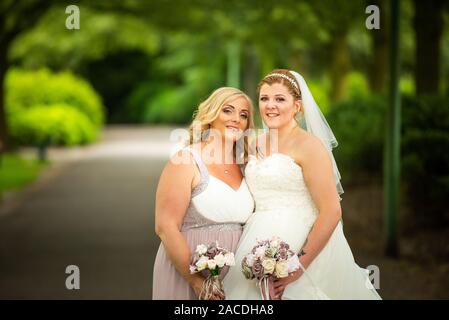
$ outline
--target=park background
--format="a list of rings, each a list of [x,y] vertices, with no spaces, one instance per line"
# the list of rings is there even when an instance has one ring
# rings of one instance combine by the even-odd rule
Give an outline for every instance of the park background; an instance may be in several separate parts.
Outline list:
[[[219,86],[234,86],[246,91],[257,103],[256,86],[262,76],[275,68],[288,68],[302,73],[339,141],[334,153],[339,166],[345,191],[342,202],[345,233],[359,266],[377,265],[380,271],[380,295],[386,299],[449,299],[449,211],[446,200],[449,195],[449,0],[401,0],[398,14],[399,36],[396,42],[392,34],[392,9],[388,0],[359,1],[327,0],[256,1],[164,0],[140,1],[77,1],[3,0],[0,7],[0,299],[151,299],[152,267],[159,241],[154,232],[154,195],[160,173],[172,147],[169,137],[173,129],[186,127],[199,103]],[[392,56],[399,54],[400,150],[398,210],[385,214],[384,160],[385,146],[390,137],[386,118],[391,106]],[[78,265],[81,276],[81,289],[69,291],[65,285],[67,265]],[[366,7],[375,4],[380,10],[380,29],[368,29]],[[69,5],[79,6],[80,29],[67,28],[66,22],[72,12],[66,10]],[[396,250],[387,250],[387,239],[393,239]],[[386,222],[392,215],[397,223],[389,227]]]

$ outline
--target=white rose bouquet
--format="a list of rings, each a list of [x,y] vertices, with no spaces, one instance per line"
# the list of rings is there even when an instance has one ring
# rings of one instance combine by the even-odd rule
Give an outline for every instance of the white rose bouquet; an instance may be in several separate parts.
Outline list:
[[[222,283],[219,277],[221,270],[226,266],[234,266],[235,264],[234,254],[228,250],[219,246],[217,241],[207,246],[203,244],[198,245],[192,257],[190,265],[190,273],[207,272],[208,275],[203,285],[202,291],[200,294],[200,299],[209,300],[214,292],[219,291],[224,292]]]
[[[258,280],[257,285],[259,286],[261,294],[263,300],[271,300],[272,296],[269,289],[269,283],[270,279],[287,277],[290,273],[299,269],[300,265],[299,260],[299,256],[294,253],[290,248],[288,244],[277,237],[274,237],[270,240],[259,240],[253,250],[245,256],[242,261],[242,271],[245,277],[250,280],[254,279]]]

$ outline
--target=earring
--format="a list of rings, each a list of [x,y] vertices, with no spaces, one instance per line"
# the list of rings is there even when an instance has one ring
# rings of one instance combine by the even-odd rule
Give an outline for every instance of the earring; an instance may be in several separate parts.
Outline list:
[[[210,135],[211,126],[209,124],[209,128],[204,131],[203,130],[202,136],[202,140],[206,142],[208,142]]]

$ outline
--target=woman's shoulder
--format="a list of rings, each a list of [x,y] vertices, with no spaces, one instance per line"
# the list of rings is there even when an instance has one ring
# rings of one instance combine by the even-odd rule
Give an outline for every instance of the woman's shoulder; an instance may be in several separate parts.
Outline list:
[[[292,143],[297,147],[292,148],[295,159],[299,162],[310,160],[317,160],[323,157],[323,156],[327,156],[327,151],[322,142],[319,138],[312,134],[306,131],[305,131],[300,134],[294,135],[296,136],[292,139]]]
[[[172,155],[167,163],[166,167],[171,167],[172,170],[194,170],[197,164],[198,158],[199,152],[200,154],[200,149],[198,145],[194,144],[195,145],[188,145],[177,151]]]
[[[184,181],[190,181],[196,178],[197,172],[196,166],[196,162],[190,150],[186,147],[185,147],[173,153],[167,162],[162,172],[162,176],[166,178],[172,179],[179,182]]]

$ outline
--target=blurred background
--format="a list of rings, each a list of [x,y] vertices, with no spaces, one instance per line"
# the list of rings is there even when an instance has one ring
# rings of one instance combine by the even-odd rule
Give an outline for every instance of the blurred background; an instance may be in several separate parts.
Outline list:
[[[303,75],[339,141],[334,153],[342,175],[345,192],[342,203],[345,233],[360,267],[375,265],[380,269],[380,295],[386,299],[449,299],[449,107],[449,0],[401,0],[398,14],[399,38],[392,37],[390,0],[219,1],[201,0],[102,1],[2,0],[0,7],[0,299],[151,299],[152,267],[159,241],[154,232],[154,196],[159,176],[173,145],[170,136],[173,129],[187,127],[199,102],[220,86],[234,86],[246,91],[257,103],[256,86],[261,78],[274,68],[293,69]],[[400,146],[398,209],[386,215],[384,208],[384,143],[390,139],[386,117],[391,108],[392,50],[396,44],[399,57],[398,94],[400,101]],[[80,290],[67,290],[68,265],[76,265],[80,271]],[[380,29],[367,29],[366,21],[373,12],[365,12],[369,4],[380,8]],[[386,239],[393,239],[397,251],[386,250]],[[396,222],[392,228],[386,223],[392,214]]]

